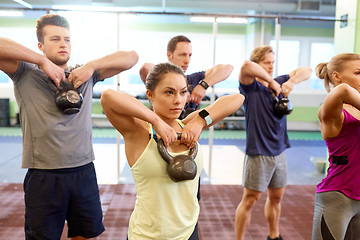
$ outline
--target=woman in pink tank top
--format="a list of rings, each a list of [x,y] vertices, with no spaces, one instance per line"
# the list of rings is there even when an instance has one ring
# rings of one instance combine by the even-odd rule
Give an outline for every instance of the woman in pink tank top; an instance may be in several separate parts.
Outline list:
[[[351,53],[345,53],[334,56],[328,63],[320,63],[316,68],[316,74],[320,79],[324,79],[325,87],[329,93],[319,110],[318,114],[322,136],[326,142],[329,154],[329,165],[327,176],[318,184],[315,199],[312,240],[351,239],[359,239],[360,233],[360,119],[360,55]]]

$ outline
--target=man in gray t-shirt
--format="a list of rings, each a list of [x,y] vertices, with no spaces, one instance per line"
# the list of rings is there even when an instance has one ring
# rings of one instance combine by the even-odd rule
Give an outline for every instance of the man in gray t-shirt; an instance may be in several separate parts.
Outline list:
[[[0,70],[4,71],[13,80],[15,96],[20,109],[20,123],[23,135],[23,153],[22,168],[29,168],[24,181],[25,203],[25,231],[26,239],[60,239],[66,219],[69,237],[79,239],[93,238],[101,234],[104,230],[99,193],[93,161],[94,157],[92,145],[92,123],[91,119],[92,105],[92,93],[94,84],[106,78],[111,77],[134,66],[138,59],[137,53],[120,51],[89,62],[73,70],[67,65],[71,51],[71,43],[68,20],[58,15],[48,14],[41,17],[37,22],[38,47],[42,51],[43,55],[37,53],[12,40],[0,37]],[[82,93],[83,101],[78,112],[71,114],[64,114],[54,101],[63,82],[71,82],[73,93]],[[67,78],[64,71],[71,71]],[[64,98],[71,102],[70,98]]]

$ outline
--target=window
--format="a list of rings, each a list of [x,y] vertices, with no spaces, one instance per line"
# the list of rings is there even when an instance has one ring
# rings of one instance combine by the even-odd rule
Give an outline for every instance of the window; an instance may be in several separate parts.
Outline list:
[[[7,38],[8,38],[20,43],[30,49],[36,52],[41,53],[37,46],[37,40],[35,30],[31,28],[13,27],[2,27],[0,31],[1,31],[1,36]],[[11,80],[4,72],[0,71],[0,84],[6,86],[11,83],[11,87],[12,86],[12,82]]]
[[[238,92],[239,82],[238,77],[239,79],[239,74],[241,66],[245,59],[248,59],[245,55],[246,51],[243,50],[246,48],[245,44],[245,40],[243,35],[239,36],[233,36],[219,35],[216,44],[216,64],[231,64],[234,68],[228,79],[219,83],[215,85],[215,90],[221,91],[227,93]]]
[[[2,71],[0,71],[0,83],[9,83],[9,77]]]
[[[316,72],[315,69],[318,64],[324,62],[328,62],[334,55],[334,44],[332,43],[312,43],[311,46],[311,57],[310,61],[311,67],[313,70],[312,74],[310,78],[310,88],[313,89],[325,89],[324,84],[322,79],[320,79],[316,76]]]
[[[291,40],[280,40],[279,45],[278,55],[278,59],[275,59],[275,64],[277,64],[278,71],[276,75],[280,75],[287,74],[293,70],[299,67],[299,61],[300,43],[299,41]],[[270,43],[270,47],[271,45],[275,52],[276,50],[276,41],[271,39]],[[274,70],[274,74],[276,74],[275,68]]]

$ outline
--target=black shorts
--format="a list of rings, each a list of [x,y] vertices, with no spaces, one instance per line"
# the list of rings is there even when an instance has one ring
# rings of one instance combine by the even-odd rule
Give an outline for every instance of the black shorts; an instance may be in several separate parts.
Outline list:
[[[101,234],[105,229],[102,222],[103,218],[95,170],[93,162],[83,166],[74,168],[50,170],[29,169],[24,180],[25,204],[25,231],[26,239],[52,239],[56,240],[60,239],[63,229],[65,221],[67,221],[69,238],[77,236],[81,236],[87,238],[93,238]]]

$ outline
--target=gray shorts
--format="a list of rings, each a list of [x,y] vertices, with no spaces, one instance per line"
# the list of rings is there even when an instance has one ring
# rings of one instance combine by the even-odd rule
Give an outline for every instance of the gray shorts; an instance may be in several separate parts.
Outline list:
[[[243,186],[249,189],[256,191],[264,192],[268,188],[281,188],[286,186],[287,180],[287,169],[286,156],[284,151],[280,155],[276,156],[272,156],[256,155],[252,156],[248,155],[245,155],[243,181]]]

